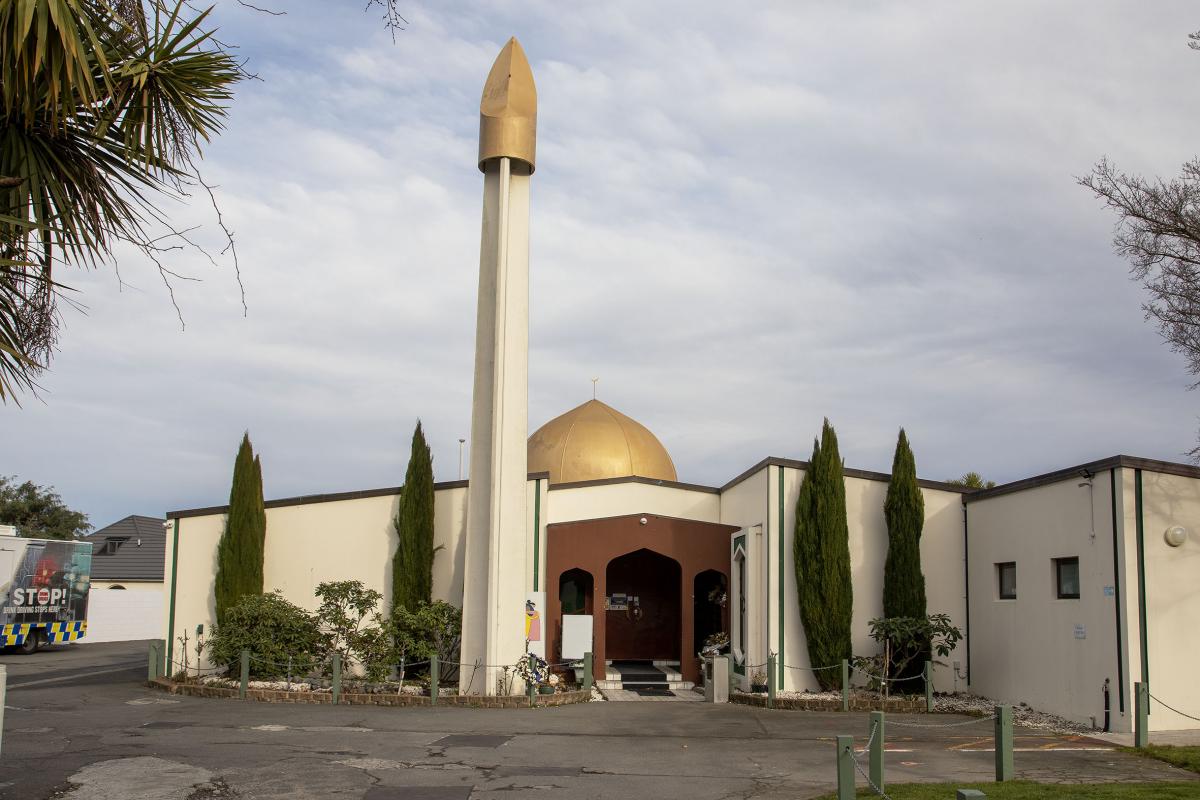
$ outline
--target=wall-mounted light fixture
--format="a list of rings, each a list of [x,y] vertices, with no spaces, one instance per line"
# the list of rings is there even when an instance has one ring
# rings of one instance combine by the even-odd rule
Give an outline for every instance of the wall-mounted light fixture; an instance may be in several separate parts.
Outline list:
[[[1164,534],[1164,538],[1167,544],[1172,547],[1180,547],[1185,543],[1188,537],[1188,529],[1182,526],[1172,526],[1167,528]]]

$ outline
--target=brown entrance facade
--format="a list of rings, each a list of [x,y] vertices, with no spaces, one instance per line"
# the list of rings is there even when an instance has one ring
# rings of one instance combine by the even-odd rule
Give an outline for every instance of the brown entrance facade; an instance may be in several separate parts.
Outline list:
[[[729,630],[728,603],[722,601],[729,585],[730,537],[738,527],[648,514],[552,524],[547,527],[547,654],[553,662],[559,660],[563,613],[593,614],[594,663],[616,660],[678,661],[684,680],[695,682],[700,678],[696,654],[707,634]]]

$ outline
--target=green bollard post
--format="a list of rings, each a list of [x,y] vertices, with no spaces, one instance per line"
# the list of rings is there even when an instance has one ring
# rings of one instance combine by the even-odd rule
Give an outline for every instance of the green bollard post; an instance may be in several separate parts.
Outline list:
[[[877,789],[878,793],[884,793],[884,712],[877,711],[870,714],[871,731],[869,732],[871,745],[869,753],[869,773],[871,781]]]
[[[341,691],[342,667],[342,657],[340,652],[335,651],[333,655],[332,664],[332,704],[338,704],[340,699]]]
[[[153,681],[163,676],[162,673],[162,656],[164,645],[164,640],[152,640],[149,645],[148,662],[148,681]]]
[[[585,652],[583,659],[583,690],[590,691],[593,685],[593,652]]]
[[[777,657],[774,653],[768,654],[767,667],[767,685],[768,689],[766,702],[767,708],[775,709],[777,675],[776,664]]]
[[[1135,686],[1135,718],[1134,747],[1143,748],[1148,745],[1148,735],[1149,691],[1148,683],[1138,682]]]
[[[843,659],[841,663],[841,682],[842,704],[842,711],[848,712],[850,707],[849,697],[850,683],[849,660]]]
[[[439,692],[440,667],[437,655],[431,657],[430,662],[430,691],[431,705],[436,705]]]
[[[1013,722],[1012,707],[1008,705],[995,706],[995,772],[996,782],[1003,782],[1012,780],[1014,776],[1013,745]]]
[[[247,696],[249,673],[250,652],[249,649],[242,649],[240,659],[240,676],[239,697],[244,700]]]
[[[932,663],[926,660],[924,670],[924,681],[925,691],[926,713],[932,713],[934,709],[933,696],[932,673]]]
[[[837,800],[855,800],[856,794],[853,749],[853,736],[836,736],[837,752]]]

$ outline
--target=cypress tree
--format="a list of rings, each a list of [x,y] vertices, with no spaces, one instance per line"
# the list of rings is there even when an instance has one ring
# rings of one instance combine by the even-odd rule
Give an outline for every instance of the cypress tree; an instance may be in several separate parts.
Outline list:
[[[925,618],[927,614],[925,584],[920,557],[920,542],[924,520],[924,502],[917,480],[915,460],[905,432],[901,429],[895,451],[890,482],[884,507],[888,531],[888,551],[884,574],[883,597],[883,612],[885,617]],[[912,658],[902,678],[914,677],[922,671],[925,658]]]
[[[398,536],[398,544],[393,560],[392,601],[393,608],[400,606],[413,610],[432,599],[432,568],[434,553],[434,491],[431,453],[424,436],[421,422],[418,420],[412,439],[410,458],[399,502],[398,513],[394,523]]]
[[[852,657],[851,629],[853,604],[843,466],[834,429],[826,418],[819,443],[814,440],[814,451],[800,488],[797,504],[794,544],[794,555],[801,619],[805,633],[810,661],[813,667],[834,665]],[[826,689],[841,687],[840,671],[823,670],[816,673],[820,685]]]
[[[244,436],[236,456],[225,528],[218,546],[218,562],[214,588],[218,625],[224,620],[226,611],[236,605],[243,596],[262,593],[266,522],[261,476],[261,464],[255,456],[247,432]]]

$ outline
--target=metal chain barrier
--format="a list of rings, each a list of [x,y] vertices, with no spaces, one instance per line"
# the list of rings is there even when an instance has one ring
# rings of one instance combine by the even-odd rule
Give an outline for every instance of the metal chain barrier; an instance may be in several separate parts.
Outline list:
[[[889,717],[888,724],[894,726],[912,728],[924,728],[928,729],[941,728],[950,728],[961,727],[991,721],[996,719],[996,715],[992,714],[988,716],[969,720],[943,724],[928,724],[899,722]]]
[[[806,667],[784,664],[783,666],[788,669],[803,671],[815,672],[833,669],[840,669],[840,664],[836,665],[817,667]]]
[[[1200,722],[1200,717],[1194,716],[1181,711],[1169,705],[1152,694],[1149,694],[1150,697],[1164,707],[1180,715],[1192,720]]]
[[[864,770],[855,753],[855,750],[851,747],[850,754],[856,769],[867,782],[871,789],[879,796],[887,800],[892,800],[885,792],[872,781],[867,771]],[[871,746],[878,731],[879,725],[876,723],[872,724],[871,733],[867,743],[861,752],[866,753],[870,751]]]

